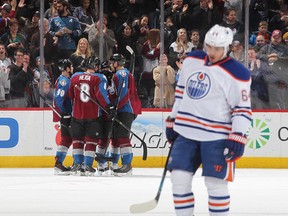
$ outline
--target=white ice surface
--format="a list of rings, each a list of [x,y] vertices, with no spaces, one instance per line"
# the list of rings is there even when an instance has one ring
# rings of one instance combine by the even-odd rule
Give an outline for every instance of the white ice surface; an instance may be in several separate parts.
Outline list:
[[[97,215],[110,216],[128,216],[133,214],[129,213],[129,205],[153,200],[156,195],[162,175],[163,169],[157,168],[134,168],[132,177],[113,177],[109,176],[97,177],[61,176],[53,176],[53,169],[48,168],[14,169],[0,168],[0,216],[13,216],[87,216]],[[288,170],[284,169],[236,169],[236,181],[229,184],[231,199],[231,216],[288,216]],[[160,200],[156,208],[149,212],[144,214],[137,214],[135,215],[156,216],[170,216],[175,215],[173,207],[170,179],[168,174],[165,181]],[[193,185],[193,190],[196,199],[195,216],[208,216],[207,203],[207,195],[203,177],[202,178],[200,169],[194,178]]]

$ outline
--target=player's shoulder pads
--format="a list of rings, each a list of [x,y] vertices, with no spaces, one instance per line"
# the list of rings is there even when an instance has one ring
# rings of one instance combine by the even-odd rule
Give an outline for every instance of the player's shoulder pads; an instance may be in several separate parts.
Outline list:
[[[235,79],[242,81],[249,81],[251,77],[251,74],[249,70],[243,65],[234,59],[232,58],[231,58],[227,61],[225,61],[219,65],[224,70],[228,73]]]
[[[189,52],[186,57],[190,57],[199,59],[203,59],[204,60],[207,54],[203,51],[201,50],[194,50],[196,51]]]

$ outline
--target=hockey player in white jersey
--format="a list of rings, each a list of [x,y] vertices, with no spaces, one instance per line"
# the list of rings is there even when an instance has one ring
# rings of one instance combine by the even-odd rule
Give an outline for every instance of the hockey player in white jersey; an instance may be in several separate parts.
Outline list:
[[[175,211],[177,216],[192,216],[194,212],[194,195],[192,189],[192,184],[193,176],[202,163],[202,175],[204,178],[208,193],[209,216],[226,216],[229,214],[230,198],[228,187],[228,181],[233,181],[234,177],[235,161],[243,155],[245,144],[247,139],[246,134],[251,123],[252,114],[250,100],[250,86],[251,82],[250,73],[246,68],[235,60],[226,55],[233,40],[233,34],[230,29],[215,24],[207,33],[204,42],[204,51],[196,51],[192,52],[185,58],[177,85],[176,90],[176,99],[171,113],[166,122],[166,135],[169,142],[173,144],[167,169],[171,171],[171,180]]]

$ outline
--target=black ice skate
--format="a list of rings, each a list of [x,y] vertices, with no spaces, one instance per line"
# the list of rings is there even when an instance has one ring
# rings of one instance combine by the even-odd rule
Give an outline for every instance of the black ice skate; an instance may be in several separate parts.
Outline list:
[[[64,166],[61,162],[56,162],[54,168],[54,175],[70,175],[70,171],[72,169],[69,167]]]
[[[85,175],[85,171],[82,166],[81,164],[74,164],[72,167],[70,173],[71,171],[71,175],[78,176],[76,175],[83,176]]]
[[[132,168],[131,163],[125,165],[124,166],[123,164],[121,168],[113,170],[113,174],[116,176],[132,175]]]
[[[95,169],[91,166],[86,166],[84,170],[85,170],[85,176],[94,176],[94,175],[96,171],[96,169]]]

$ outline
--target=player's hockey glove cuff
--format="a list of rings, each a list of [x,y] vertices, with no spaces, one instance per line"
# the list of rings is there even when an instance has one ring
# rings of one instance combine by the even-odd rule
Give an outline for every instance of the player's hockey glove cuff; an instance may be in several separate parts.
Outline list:
[[[71,119],[71,114],[68,113],[64,114],[63,113],[61,114],[60,123],[62,125],[66,125],[64,126],[69,127]]]
[[[229,134],[228,138],[226,141],[226,147],[224,151],[224,154],[226,161],[231,162],[233,162],[239,159],[243,156],[244,152],[245,145],[247,142],[247,138],[241,134],[239,133],[233,133]]]
[[[174,122],[175,122],[175,118],[171,118],[169,115],[166,120],[166,137],[169,143],[173,143],[175,141],[179,134],[173,130]]]
[[[117,113],[117,112],[114,106],[112,105],[108,105],[108,108],[106,109],[107,111],[108,118],[112,119],[112,120],[116,117]]]

